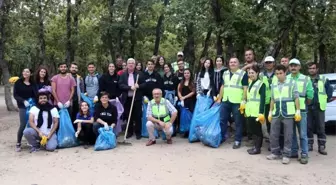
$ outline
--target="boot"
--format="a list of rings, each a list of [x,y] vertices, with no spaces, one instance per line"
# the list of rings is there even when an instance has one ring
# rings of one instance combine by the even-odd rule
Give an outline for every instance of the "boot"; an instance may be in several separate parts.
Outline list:
[[[325,146],[321,146],[323,145],[319,146],[318,152],[323,155],[327,155],[327,153],[325,149]]]
[[[262,153],[261,152],[261,148],[263,140],[263,139],[264,138],[259,136],[255,138],[255,148],[254,146],[253,150],[249,150],[248,152],[250,155],[254,155]]]
[[[313,144],[308,144],[308,151],[310,151],[308,152],[313,151]]]

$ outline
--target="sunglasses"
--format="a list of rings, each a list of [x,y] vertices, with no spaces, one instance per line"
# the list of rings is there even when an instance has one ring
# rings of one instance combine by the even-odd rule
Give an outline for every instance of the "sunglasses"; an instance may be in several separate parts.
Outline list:
[[[264,63],[266,64],[270,64],[274,62],[267,61],[267,62]]]

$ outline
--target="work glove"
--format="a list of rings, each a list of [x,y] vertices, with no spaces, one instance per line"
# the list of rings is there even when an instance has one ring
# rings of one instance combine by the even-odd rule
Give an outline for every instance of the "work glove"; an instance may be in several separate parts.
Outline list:
[[[113,130],[116,124],[113,124],[110,126],[112,130]]]
[[[268,115],[268,121],[271,122],[272,120],[272,112],[270,111]]]
[[[217,97],[215,96],[213,96],[213,99],[215,103],[217,101]]]
[[[174,98],[174,103],[175,105],[178,100],[178,97],[176,95]]]
[[[207,93],[207,96],[210,97],[211,90],[210,89]]]
[[[198,99],[201,95],[202,94],[197,94],[196,98]]]
[[[295,114],[294,119],[296,122],[300,122],[301,120],[301,115],[300,110],[297,110]]]
[[[94,103],[98,102],[98,96],[95,96],[93,100]]]
[[[58,102],[57,105],[60,109],[64,108],[64,105],[60,102]]]
[[[79,129],[77,132],[76,130],[75,137],[78,138],[80,131]]]
[[[86,92],[83,94],[86,96],[89,94]]]
[[[240,110],[240,113],[243,114],[244,114],[245,107],[246,101],[242,101],[238,110]]]
[[[40,142],[41,146],[45,146],[47,144],[47,140],[48,140],[47,136],[42,136],[42,137]]]
[[[257,121],[258,121],[262,124],[264,124],[265,120],[265,116],[263,114],[259,114],[256,120]]]
[[[24,102],[23,102],[26,108],[29,107],[30,104],[29,103],[26,99]]]
[[[107,123],[104,123],[104,128],[107,132],[109,129],[109,127]]]
[[[76,123],[80,123],[80,120],[77,119],[73,122]]]
[[[17,76],[13,77],[12,76],[9,80],[9,83],[13,84],[20,78]]]
[[[144,96],[144,103],[147,104],[148,104],[149,100],[147,96]]]
[[[181,101],[181,106],[184,107],[184,100]]]
[[[70,101],[67,101],[64,105],[65,109],[66,108],[70,107]]]

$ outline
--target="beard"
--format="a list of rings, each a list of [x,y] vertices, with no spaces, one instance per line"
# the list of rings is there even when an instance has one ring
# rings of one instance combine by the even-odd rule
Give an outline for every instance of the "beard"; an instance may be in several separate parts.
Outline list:
[[[66,74],[66,71],[60,71],[61,74]]]

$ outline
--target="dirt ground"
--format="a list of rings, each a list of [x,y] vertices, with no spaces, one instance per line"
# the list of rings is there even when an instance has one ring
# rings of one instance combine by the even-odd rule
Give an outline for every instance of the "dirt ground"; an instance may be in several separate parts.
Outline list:
[[[232,143],[226,143],[217,149],[206,147],[199,143],[189,144],[186,139],[174,138],[172,145],[168,145],[159,139],[155,146],[145,147],[146,139],[139,140],[131,139],[133,146],[118,146],[114,150],[96,152],[91,148],[86,150],[81,147],[62,149],[52,152],[40,151],[31,155],[27,146],[20,153],[16,153],[14,149],[19,121],[17,113],[9,113],[5,110],[3,96],[0,96],[0,185],[30,185],[34,184],[43,185],[72,185],[79,184],[84,185],[107,184],[130,185],[134,184],[147,185],[153,184],[162,185],[185,185],[189,184],[196,185],[221,185],[225,184],[278,185],[282,184],[305,185],[324,184],[328,185],[336,184],[336,135],[328,135],[328,156],[320,156],[316,150],[310,153],[309,165],[302,165],[297,161],[293,159],[289,165],[283,165],[280,160],[274,161],[266,161],[266,155],[270,153],[264,148],[261,155],[253,156],[248,155],[246,151],[248,148],[244,145],[241,149],[233,150]],[[263,143],[266,148],[268,143]]]

